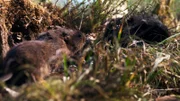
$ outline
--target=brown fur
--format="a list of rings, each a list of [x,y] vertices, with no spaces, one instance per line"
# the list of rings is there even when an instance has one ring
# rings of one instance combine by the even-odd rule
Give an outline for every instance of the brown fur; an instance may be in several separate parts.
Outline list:
[[[81,49],[84,45],[86,41],[86,39],[85,35],[81,32],[77,30],[68,29],[60,27],[58,27],[58,28],[54,30],[50,30],[44,33],[37,38],[37,40],[45,40],[50,42],[60,40],[58,39],[63,39],[65,42],[68,48],[71,52],[75,53]]]
[[[13,47],[7,54],[4,60],[3,68],[1,68],[4,74],[12,73],[13,75],[10,80],[7,81],[7,83],[18,85],[20,85],[28,81],[38,81],[43,79],[50,74],[51,70],[51,68],[48,62],[54,56],[58,54],[58,56],[64,54],[71,56],[72,56],[82,48],[85,42],[85,37],[80,31],[63,28],[59,27],[61,28],[59,28],[55,30],[50,30],[46,32],[45,32],[36,39],[38,40],[23,42]],[[31,79],[26,79],[25,77],[29,77]]]

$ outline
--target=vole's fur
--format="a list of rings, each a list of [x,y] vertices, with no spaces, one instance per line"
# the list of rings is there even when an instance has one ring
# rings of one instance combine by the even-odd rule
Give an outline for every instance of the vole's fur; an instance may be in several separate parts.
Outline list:
[[[29,82],[34,81],[38,81],[43,79],[50,74],[51,70],[51,68],[49,64],[49,60],[60,51],[60,55],[65,54],[71,56],[73,55],[80,50],[83,46],[85,42],[85,35],[79,31],[75,30],[68,29],[60,27],[60,28],[54,30],[50,30],[41,34],[37,39],[37,40],[23,42],[15,46],[11,49],[10,49],[5,58],[3,63],[3,67],[1,69],[2,75],[5,75],[10,73],[12,74],[10,78],[7,82],[9,84],[21,85],[22,84],[29,81]]]
[[[170,33],[165,25],[154,15],[155,16],[148,14],[136,14],[138,15],[134,15],[129,18],[125,19],[119,18],[110,20],[106,27],[105,32],[103,37],[104,39],[110,41],[108,40],[113,41],[114,37],[115,39],[119,36],[117,35],[121,35],[121,38],[120,42],[121,46],[126,47],[127,47],[127,45],[130,41],[130,36],[135,36],[139,38],[144,40],[145,42],[150,43],[157,43],[162,41],[170,36]]]

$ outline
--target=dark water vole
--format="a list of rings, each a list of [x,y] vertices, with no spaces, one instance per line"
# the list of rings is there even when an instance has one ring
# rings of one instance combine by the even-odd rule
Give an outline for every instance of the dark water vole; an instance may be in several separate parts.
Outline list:
[[[127,45],[130,41],[130,37],[135,37],[139,39],[141,39],[148,43],[152,43],[151,44],[160,42],[164,40],[170,36],[170,33],[167,28],[155,15],[145,14],[144,13],[142,14],[132,15],[131,17],[126,19],[120,18],[110,20],[106,27],[105,31],[104,36],[103,36],[105,40],[112,41],[113,39],[118,37],[118,35],[121,35],[121,39],[120,42],[121,46],[126,47]]]

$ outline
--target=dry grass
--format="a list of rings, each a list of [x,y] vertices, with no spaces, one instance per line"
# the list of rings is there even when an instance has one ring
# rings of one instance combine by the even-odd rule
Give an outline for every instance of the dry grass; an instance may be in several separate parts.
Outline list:
[[[13,98],[6,94],[3,96],[2,100],[7,101],[9,100],[14,101],[22,101],[26,100],[31,101],[47,101],[45,100],[54,101],[90,101],[94,100],[99,101],[119,101],[150,100],[154,99],[159,96],[174,94],[178,97],[180,92],[180,85],[179,87],[180,79],[180,35],[176,34],[172,37],[156,45],[152,45],[144,43],[142,46],[136,46],[127,48],[123,48],[119,45],[118,41],[112,45],[102,40],[100,36],[103,34],[103,23],[106,19],[109,13],[103,10],[104,8],[100,2],[97,2],[91,5],[81,6],[85,3],[81,3],[77,6],[74,6],[72,10],[69,13],[67,10],[68,3],[65,8],[60,9],[48,4],[46,9],[42,8],[41,10],[48,10],[46,11],[53,14],[49,15],[51,24],[58,25],[64,25],[70,27],[78,28],[82,31],[88,33],[94,32],[98,34],[98,38],[93,42],[91,47],[87,47],[83,52],[83,56],[86,62],[83,65],[82,63],[76,64],[77,71],[73,72],[65,71],[69,75],[55,75],[42,82],[25,85],[18,87],[12,88],[16,91],[20,93],[20,94],[17,98]],[[47,13],[41,13],[35,4],[32,8],[26,8],[30,10],[35,9],[39,12],[39,17],[46,17],[42,14],[49,14]],[[66,62],[71,60],[66,60],[68,61],[64,61],[65,66],[70,68],[73,64],[67,64]],[[33,16],[31,14],[37,14],[35,13],[30,13],[29,18],[33,21],[36,19],[32,20]],[[42,28],[43,21],[36,25]],[[11,11],[16,9],[15,8],[11,8]],[[25,12],[28,16],[29,13]],[[48,26],[48,24],[43,26]]]

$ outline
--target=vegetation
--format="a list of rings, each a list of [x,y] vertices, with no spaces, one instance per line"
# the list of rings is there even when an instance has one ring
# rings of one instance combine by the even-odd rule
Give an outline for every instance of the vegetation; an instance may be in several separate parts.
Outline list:
[[[19,92],[19,96],[15,98],[1,90],[1,100],[6,101],[54,101],[93,101],[91,100],[100,101],[132,101],[136,100],[140,101],[153,100],[160,96],[171,95],[180,98],[180,46],[180,34],[178,33],[177,24],[173,31],[170,26],[167,26],[171,33],[171,37],[157,44],[153,44],[143,43],[143,45],[139,45],[133,44],[133,38],[126,48],[121,47],[119,42],[120,38],[115,39],[116,41],[112,44],[103,40],[102,37],[104,33],[104,26],[107,19],[113,17],[112,11],[116,8],[105,10],[109,7],[112,7],[111,3],[106,4],[108,1],[121,3],[123,1],[115,0],[104,0],[104,2],[97,0],[88,4],[86,2],[88,1],[79,2],[75,2],[75,4],[67,3],[64,7],[60,8],[49,3],[36,4],[31,2],[28,0],[13,0],[6,4],[2,3],[3,7],[7,8],[7,12],[3,16],[7,29],[12,33],[8,35],[13,37],[9,43],[13,44],[27,40],[31,40],[35,38],[39,32],[47,30],[49,26],[53,25],[66,26],[72,28],[80,29],[80,30],[88,35],[95,34],[96,36],[96,40],[92,41],[90,45],[85,48],[82,53],[82,57],[86,63],[81,62],[75,63],[70,59],[64,58],[64,68],[63,72],[52,76],[43,81],[30,84],[25,84],[19,87],[12,87],[13,90]],[[129,13],[128,14],[132,16],[138,13],[144,12],[144,7],[146,13],[154,13],[159,2],[145,2],[142,0],[135,0],[136,2],[131,4],[134,0],[130,0],[128,6]],[[27,28],[21,27],[20,31],[16,31],[12,30],[13,26],[17,29],[16,25],[21,26],[27,25]],[[141,4],[144,4],[148,6],[141,7]],[[2,82],[1,88],[5,86]],[[175,10],[178,16],[179,12]],[[175,20],[176,15],[173,15]],[[178,0],[174,2],[179,2]],[[173,10],[173,5],[171,5]]]

